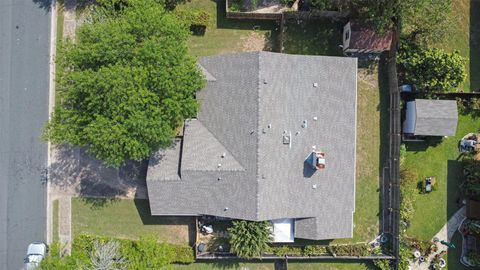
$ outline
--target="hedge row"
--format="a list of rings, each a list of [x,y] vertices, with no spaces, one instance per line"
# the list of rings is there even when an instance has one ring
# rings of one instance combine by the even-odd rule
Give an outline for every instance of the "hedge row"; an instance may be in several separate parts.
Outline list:
[[[114,241],[119,243],[117,256],[123,257],[124,264],[121,268],[126,267],[126,269],[159,269],[165,266],[174,263],[187,264],[195,262],[193,250],[191,247],[159,242],[157,237],[153,235],[144,236],[137,240],[120,239],[83,234],[75,237],[72,243],[71,255],[69,256],[62,253],[59,243],[52,243],[51,250],[40,266],[40,269],[54,269],[58,270],[79,269],[91,269],[93,266],[92,261],[92,257],[95,253],[94,243],[97,242],[101,244],[105,244],[110,241]]]
[[[359,257],[381,255],[381,248],[374,248],[369,244],[354,244],[352,245],[334,245],[330,246],[308,245],[302,248],[301,247],[287,246],[275,246],[270,248],[267,253],[273,254],[281,257],[286,256],[354,256]]]

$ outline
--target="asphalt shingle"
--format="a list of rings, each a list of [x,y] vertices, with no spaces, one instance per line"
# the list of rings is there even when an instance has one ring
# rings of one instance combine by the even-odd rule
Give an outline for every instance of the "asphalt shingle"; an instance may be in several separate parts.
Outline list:
[[[292,55],[263,52],[254,52],[204,57],[199,60],[200,64],[215,81],[208,81],[206,88],[196,96],[202,105],[197,120],[186,121],[182,151],[178,168],[180,181],[159,181],[166,176],[158,171],[159,163],[150,163],[147,178],[152,215],[197,215],[204,214],[251,220],[268,220],[284,218],[301,218],[296,225],[296,236],[311,239],[325,239],[351,237],[355,204],[356,95],[356,75],[357,63],[355,58]],[[314,148],[326,153],[326,169],[314,172],[304,161]],[[283,134],[290,135],[291,144],[283,144]]]

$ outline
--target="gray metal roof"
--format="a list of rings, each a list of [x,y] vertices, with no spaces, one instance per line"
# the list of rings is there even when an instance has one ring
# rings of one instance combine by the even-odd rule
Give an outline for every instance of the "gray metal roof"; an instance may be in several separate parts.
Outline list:
[[[159,173],[160,162],[150,164],[147,176],[147,182],[152,215],[195,215],[204,214],[251,220],[268,220],[284,218],[303,218],[296,223],[296,236],[311,239],[325,239],[352,237],[355,196],[356,101],[356,76],[357,64],[355,58],[292,55],[262,52],[252,52],[205,57],[198,60],[206,72],[216,80],[207,81],[207,87],[196,96],[202,105],[196,120],[186,121],[181,156],[176,171],[180,172],[181,181],[162,181],[165,173]],[[314,172],[304,161],[314,147],[326,153],[326,169]],[[291,135],[291,144],[282,144],[283,134]]]
[[[416,108],[415,135],[432,136],[454,136],[456,132],[458,120],[458,115],[457,104],[455,100],[437,100],[415,99]]]

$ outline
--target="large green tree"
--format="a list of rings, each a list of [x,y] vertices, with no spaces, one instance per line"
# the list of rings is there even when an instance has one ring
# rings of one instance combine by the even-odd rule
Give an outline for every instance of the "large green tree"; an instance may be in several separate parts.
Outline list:
[[[437,91],[444,92],[453,90],[466,79],[465,60],[458,52],[448,53],[436,48],[431,49],[411,43],[407,41],[402,41],[400,48],[398,52],[397,62],[400,68],[400,76],[405,83],[413,83],[419,90],[430,91]]]
[[[101,5],[96,6],[92,14],[78,30],[75,42],[67,41],[61,44],[58,59],[57,105],[50,121],[46,126],[45,137],[57,145],[66,143],[85,147],[98,158],[113,166],[121,166],[126,159],[142,160],[158,149],[169,145],[177,127],[185,118],[194,116],[198,108],[194,93],[203,87],[203,79],[194,59],[188,53],[186,42],[190,33],[187,25],[179,21],[175,15],[165,11],[163,5],[154,0],[102,1]]]
[[[394,21],[402,21],[402,24],[408,33],[413,35],[422,40],[433,40],[442,38],[448,26],[448,22],[450,17],[451,5],[451,0],[350,0],[342,2],[342,9],[348,10],[352,15],[372,25],[380,32],[390,29],[393,25]]]
[[[249,259],[260,256],[267,251],[269,247],[268,244],[272,239],[270,224],[268,221],[258,222],[252,221],[241,220],[237,221],[234,221],[232,227],[228,228],[229,237],[229,241],[231,246],[231,251],[235,253],[240,257]]]

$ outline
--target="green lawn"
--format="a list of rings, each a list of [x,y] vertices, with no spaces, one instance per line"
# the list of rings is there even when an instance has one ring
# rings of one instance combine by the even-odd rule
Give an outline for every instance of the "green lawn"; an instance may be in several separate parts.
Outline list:
[[[456,202],[460,196],[458,187],[462,177],[462,168],[459,160],[458,142],[464,135],[470,132],[476,132],[480,127],[480,119],[475,119],[468,115],[459,115],[459,121],[456,136],[444,139],[437,145],[432,141],[424,143],[410,143],[406,144],[407,148],[405,167],[415,170],[418,174],[419,178],[423,179],[428,176],[435,176],[437,183],[437,189],[429,194],[416,194],[414,203],[415,211],[411,224],[407,231],[408,235],[420,238],[426,240],[430,240],[442,227],[451,215],[455,213],[459,206]]]
[[[188,244],[194,240],[195,226],[195,218],[181,217],[151,217],[148,200],[132,200],[128,199],[116,200],[88,199],[72,198],[72,213],[73,231],[74,235],[81,233],[86,233],[103,236],[107,236],[121,238],[136,239],[141,236],[147,234],[157,234],[161,240],[177,244]]]
[[[480,0],[452,0],[453,4],[453,24],[444,40],[438,43],[432,44],[432,47],[437,47],[445,49],[448,51],[458,50],[462,56],[467,57],[466,71],[467,69],[467,78],[465,82],[461,87],[466,91],[480,90],[480,78],[478,75],[480,72],[480,52],[479,48],[480,42]]]
[[[312,55],[327,55],[334,56],[341,55],[342,52],[339,46],[342,42],[342,27],[339,23],[334,23],[328,20],[315,20],[298,22],[297,20],[290,20],[286,22],[284,38],[284,53]]]
[[[174,269],[181,269],[188,270],[192,269],[199,270],[241,269],[256,270],[274,270],[274,262],[242,262],[236,261],[230,262],[220,261],[213,263],[197,263],[189,265],[174,265]],[[343,261],[341,262],[327,262],[323,261],[311,262],[304,262],[288,261],[288,268],[294,270],[376,270],[377,268],[370,263],[348,262]]]
[[[225,17],[225,1],[216,2],[211,0],[193,0],[176,8],[182,8],[207,11],[211,17],[211,21],[207,28],[205,35],[201,36],[192,35],[189,41],[189,45],[191,53],[196,56],[203,56],[244,51],[273,50],[274,51],[277,37],[277,25],[271,21],[235,20],[230,20]]]

